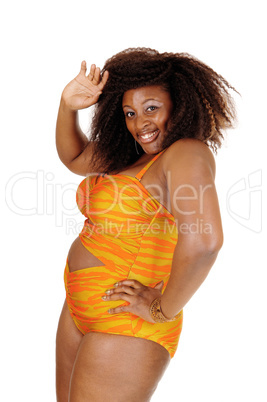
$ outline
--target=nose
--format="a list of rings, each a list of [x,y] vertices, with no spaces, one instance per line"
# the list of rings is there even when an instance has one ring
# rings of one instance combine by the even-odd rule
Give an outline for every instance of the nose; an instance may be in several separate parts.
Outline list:
[[[136,117],[135,121],[136,125],[136,129],[137,131],[141,131],[148,127],[150,124],[150,122],[147,116],[145,115],[140,115]]]

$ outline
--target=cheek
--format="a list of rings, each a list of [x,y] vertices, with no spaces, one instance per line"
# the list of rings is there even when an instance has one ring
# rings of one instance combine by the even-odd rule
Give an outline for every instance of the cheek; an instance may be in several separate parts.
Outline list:
[[[159,123],[163,129],[164,128],[166,130],[170,119],[168,114],[167,114],[163,116],[162,116]]]
[[[130,133],[133,134],[133,123],[132,122],[128,120],[129,121],[125,121],[126,125],[127,128]]]

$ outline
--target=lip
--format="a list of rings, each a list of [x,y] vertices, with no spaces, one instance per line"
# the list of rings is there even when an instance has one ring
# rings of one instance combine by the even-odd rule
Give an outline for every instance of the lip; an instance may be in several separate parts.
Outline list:
[[[158,136],[160,132],[158,129],[153,131],[152,131],[141,134],[138,134],[138,136],[140,143],[145,143],[143,144],[148,143],[154,141]],[[142,137],[148,135],[152,134],[153,132],[154,134],[147,138]]]

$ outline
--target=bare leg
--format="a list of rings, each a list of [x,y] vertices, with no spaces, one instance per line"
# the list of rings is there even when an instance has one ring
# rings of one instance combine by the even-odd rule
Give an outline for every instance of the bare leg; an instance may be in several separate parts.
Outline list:
[[[77,352],[83,336],[74,323],[67,306],[66,301],[63,306],[62,312],[59,321],[56,340],[56,382],[57,402],[68,402],[69,388],[71,375],[73,367]]]
[[[145,402],[149,401],[170,361],[170,356],[166,349],[153,341],[127,336],[90,332],[84,336],[80,345],[76,360],[74,365],[70,389],[70,402],[102,402],[106,400],[114,402]]]

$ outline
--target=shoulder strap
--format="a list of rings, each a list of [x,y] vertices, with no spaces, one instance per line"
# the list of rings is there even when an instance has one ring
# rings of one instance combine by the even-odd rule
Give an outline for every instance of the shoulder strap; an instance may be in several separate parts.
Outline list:
[[[155,158],[152,158],[152,160],[148,162],[148,163],[141,171],[137,173],[135,177],[140,181],[144,174],[149,168],[156,160],[164,151],[164,150],[160,152],[153,157]]]

